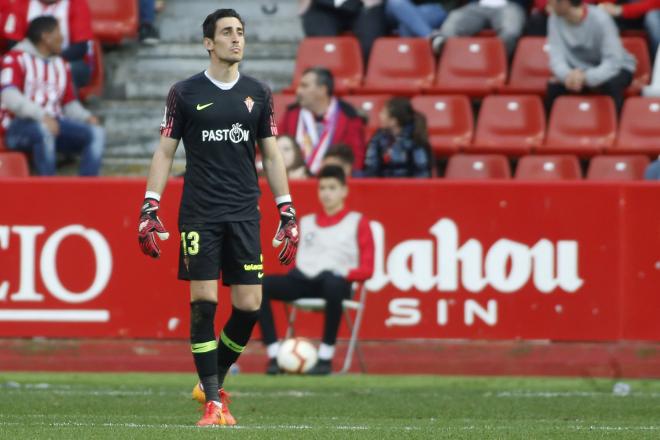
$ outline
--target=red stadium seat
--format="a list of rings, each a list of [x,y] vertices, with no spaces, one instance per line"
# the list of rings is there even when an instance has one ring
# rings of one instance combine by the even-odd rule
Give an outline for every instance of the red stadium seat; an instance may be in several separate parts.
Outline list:
[[[28,162],[24,153],[3,151],[0,154],[0,177],[29,177],[29,172]]]
[[[457,154],[452,156],[449,160],[445,174],[445,178],[454,180],[467,179],[471,180],[476,179],[511,179],[511,172],[507,158],[503,155],[475,155]]]
[[[119,44],[124,38],[136,38],[138,27],[138,2],[134,0],[119,0],[115,1],[99,0],[88,0],[89,5],[92,18],[92,28],[95,36],[104,43],[111,44]]]
[[[573,155],[555,155],[545,156],[529,155],[524,156],[520,159],[516,169],[515,178],[521,180],[577,180],[581,179],[581,173],[579,163],[577,157]]]
[[[422,89],[429,87],[433,81],[435,64],[429,40],[424,38],[397,38],[388,37],[376,39],[370,54],[367,72],[363,86],[358,92],[363,93],[373,93],[403,95],[411,96],[420,93]]]
[[[455,37],[448,39],[444,46],[439,63],[435,81],[429,89],[429,93],[447,93],[466,94],[470,96],[485,96],[498,90],[504,86],[507,74],[507,61],[505,49],[502,41],[496,37]]]
[[[509,80],[504,89],[506,93],[529,93],[545,95],[548,81],[552,75],[550,70],[549,63],[548,45],[545,37],[523,37],[519,41],[513,58]]]
[[[471,143],[474,130],[474,120],[470,100],[465,95],[449,95],[435,96],[425,95],[414,97],[411,102],[416,111],[423,113],[426,117],[429,140],[435,156],[454,154]]]
[[[587,175],[587,179],[592,180],[611,180],[620,181],[643,180],[645,170],[650,161],[648,157],[643,155],[630,155],[628,156],[597,156],[591,159]]]
[[[93,48],[94,66],[91,80],[88,85],[80,88],[78,92],[79,98],[84,101],[91,96],[101,97],[103,93],[104,83],[104,74],[103,51],[100,43],[98,40],[94,40],[94,50]]]
[[[619,131],[614,148],[608,151],[613,153],[622,154],[630,153],[653,154],[660,154],[660,98],[642,97],[630,97],[625,101],[622,112]]]
[[[632,83],[626,91],[627,96],[638,95],[643,87],[649,84],[650,80],[651,64],[649,54],[649,49],[645,38],[638,37],[622,37],[622,43],[625,49],[633,55],[637,59],[637,64]]]
[[[551,112],[545,145],[539,148],[538,152],[549,153],[569,153],[584,156],[591,156],[601,153],[606,149],[611,148],[614,142],[616,134],[616,114],[613,100],[608,96],[560,96],[555,101]]]
[[[366,131],[365,135],[367,142],[380,125],[379,114],[385,104],[391,97],[390,95],[351,95],[349,96],[344,96],[342,99],[355,107],[356,110],[362,115],[367,118]]]
[[[360,47],[356,38],[347,36],[340,37],[308,37],[303,39],[298,48],[293,79],[288,91],[294,91],[305,69],[316,66],[321,66],[330,70],[334,78],[334,89],[337,94],[344,94],[359,87],[362,81],[363,73],[363,61]]]
[[[489,95],[483,101],[480,110],[474,142],[466,151],[473,152],[490,152],[517,155],[527,154],[542,145],[545,134],[545,114],[540,97],[535,95],[515,95],[511,96],[499,95]]]
[[[280,127],[288,106],[296,102],[296,95],[292,94],[273,94],[273,110],[277,126]]]

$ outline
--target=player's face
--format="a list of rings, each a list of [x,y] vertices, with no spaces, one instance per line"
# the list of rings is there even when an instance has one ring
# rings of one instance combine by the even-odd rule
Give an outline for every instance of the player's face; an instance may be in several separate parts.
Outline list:
[[[294,145],[292,143],[291,139],[284,137],[279,137],[277,140],[277,145],[281,153],[286,169],[289,170],[294,165],[295,157]]]
[[[396,120],[390,114],[386,107],[380,111],[379,115],[380,127],[387,130],[391,130],[397,128],[398,124]]]
[[[241,61],[243,57],[243,52],[245,44],[244,31],[241,23],[236,17],[225,17],[218,20],[216,23],[214,39],[212,40],[205,38],[204,41],[205,48],[221,61],[232,63],[237,63]]]
[[[62,50],[63,38],[61,31],[59,26],[57,26],[50,32],[44,32],[42,35],[42,41],[47,48],[51,54],[60,54]]]
[[[319,180],[318,194],[320,202],[325,211],[333,211],[342,206],[346,197],[347,197],[348,191],[347,186],[341,184],[341,182],[335,178],[323,178]]]
[[[570,3],[565,0],[549,0],[547,5],[550,10],[554,13],[559,16],[563,16],[567,13],[570,8]]]
[[[298,102],[302,108],[310,109],[326,94],[325,87],[318,85],[317,77],[314,72],[309,72],[301,77],[296,93],[297,95]]]

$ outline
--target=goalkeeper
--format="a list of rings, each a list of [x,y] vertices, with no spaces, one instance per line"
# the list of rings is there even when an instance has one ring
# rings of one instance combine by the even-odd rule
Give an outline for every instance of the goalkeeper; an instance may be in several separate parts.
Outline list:
[[[243,20],[233,9],[219,9],[209,15],[203,23],[204,45],[211,58],[208,69],[174,85],[170,90],[161,129],[160,143],[153,156],[138,229],[140,247],[145,254],[156,258],[161,254],[156,238],[167,238],[167,232],[157,215],[160,201],[179,141],[184,141],[187,163],[179,214],[180,248],[179,279],[190,280],[191,350],[203,390],[204,413],[197,426],[232,425],[236,423],[229,411],[227,394],[222,387],[228,370],[245,348],[258,317],[261,302],[263,267],[260,243],[258,200],[260,194],[255,167],[256,140],[258,140],[264,160],[264,170],[280,213],[280,223],[272,244],[284,244],[279,256],[281,264],[289,264],[295,255],[298,238],[295,214],[289,192],[285,168],[275,140],[277,130],[274,123],[271,92],[265,85],[251,77],[239,73],[238,66],[242,59],[245,42]],[[214,326],[214,319],[218,300],[217,283],[221,273],[223,284],[231,287],[232,312],[217,340]]]
[[[304,216],[300,221],[300,245],[296,258],[296,267],[285,275],[264,277],[262,306],[259,320],[269,359],[266,374],[276,374],[280,371],[275,360],[279,349],[271,307],[270,300],[291,301],[301,298],[322,298],[326,300],[324,329],[319,351],[319,361],[307,374],[325,375],[331,373],[337,335],[342,313],[342,300],[350,298],[352,281],[366,281],[372,276],[374,265],[374,243],[368,219],[359,212],[348,210],[345,206],[348,189],[343,168],[336,165],[327,165],[321,169],[318,175],[318,197],[323,209],[317,213]]]

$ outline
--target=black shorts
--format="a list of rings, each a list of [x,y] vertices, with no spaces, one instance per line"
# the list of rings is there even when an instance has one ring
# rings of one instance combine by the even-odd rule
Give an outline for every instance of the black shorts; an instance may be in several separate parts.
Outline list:
[[[183,224],[179,226],[181,240],[178,278],[184,280],[218,280],[222,274],[223,285],[246,284],[250,285],[262,284],[263,272],[263,259],[261,251],[259,220],[253,221],[229,222],[213,224]]]

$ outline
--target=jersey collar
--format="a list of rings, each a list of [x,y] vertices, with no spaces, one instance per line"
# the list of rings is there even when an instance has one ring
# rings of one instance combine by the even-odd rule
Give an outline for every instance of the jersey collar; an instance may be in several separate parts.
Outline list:
[[[240,77],[240,72],[238,72],[238,74],[237,78],[233,81],[229,83],[226,83],[218,81],[214,79],[209,75],[207,70],[205,70],[204,73],[205,77],[210,81],[216,86],[222,90],[226,90],[225,91],[229,90],[239,81]]]

